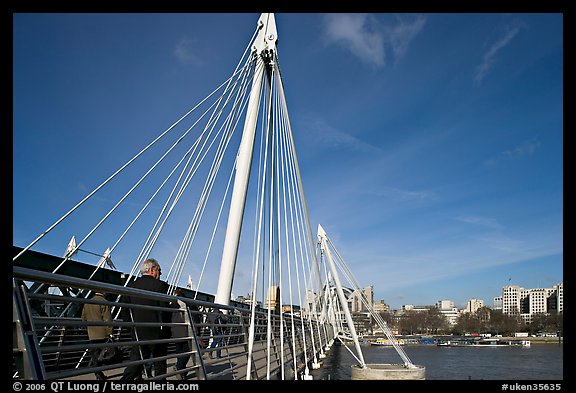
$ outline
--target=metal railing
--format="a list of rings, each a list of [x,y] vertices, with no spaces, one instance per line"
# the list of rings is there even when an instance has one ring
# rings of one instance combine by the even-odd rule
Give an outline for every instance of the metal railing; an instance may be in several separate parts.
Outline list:
[[[268,309],[257,309],[255,317],[253,355],[248,357],[248,339],[251,311],[244,307],[219,305],[211,302],[179,297],[70,276],[15,266],[13,272],[13,374],[15,378],[42,380],[73,379],[94,379],[97,372],[104,372],[108,379],[120,379],[126,366],[141,364],[145,366],[155,362],[166,362],[166,372],[160,375],[143,374],[144,378],[157,380],[170,379],[246,379],[247,361],[251,359],[251,379],[280,378],[299,378],[310,362],[315,361],[328,343],[333,341],[333,329],[318,326],[316,321],[303,320],[288,314],[272,314],[268,324]],[[122,319],[119,307],[126,310],[147,309],[169,315],[180,310],[170,305],[178,300],[185,302],[190,323],[162,322],[134,322]],[[132,331],[142,327],[157,327],[167,329],[185,325],[189,334],[183,337],[170,337],[151,340],[135,340]],[[83,321],[80,316],[83,305],[87,303],[109,305],[114,317],[111,322]],[[90,365],[90,349],[117,346],[123,352],[122,360],[114,364]],[[112,326],[114,341],[106,343],[90,343],[87,333],[87,325]],[[146,359],[130,356],[131,351],[137,351],[140,345],[148,344],[166,345],[165,354]],[[148,306],[122,302],[122,296],[137,297],[155,301],[161,306]],[[184,355],[191,356],[183,370],[173,368],[178,357]],[[95,301],[86,295],[93,291],[106,292],[106,301]],[[190,350],[184,353],[176,351],[176,343],[180,341],[188,341]],[[216,327],[214,316],[221,309],[227,320]],[[46,288],[37,293],[32,288]]]

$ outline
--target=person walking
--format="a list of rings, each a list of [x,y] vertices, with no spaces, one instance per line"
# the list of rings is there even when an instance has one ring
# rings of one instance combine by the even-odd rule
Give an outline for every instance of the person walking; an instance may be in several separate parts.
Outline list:
[[[212,341],[209,348],[216,348],[216,358],[221,358],[221,348],[224,344],[224,339],[222,336],[224,333],[224,326],[223,326],[226,322],[225,316],[220,309],[216,309],[210,316],[210,325],[212,332]],[[210,351],[210,357],[214,359],[214,351]]]
[[[111,322],[112,318],[110,306],[106,304],[101,304],[85,303],[82,310],[81,319],[84,321]],[[90,344],[94,344],[105,343],[108,339],[112,337],[112,326],[94,325],[87,325],[87,331]],[[89,364],[89,367],[96,367],[100,365],[98,358],[101,348],[91,348],[89,352],[91,357]],[[106,301],[104,292],[96,291],[92,297],[91,300],[102,302]],[[96,379],[103,380],[107,378],[103,371],[95,372]]]
[[[139,308],[124,307],[122,311],[123,319],[137,323],[144,322],[149,322],[157,323],[157,326],[142,326],[134,327],[131,332],[133,340],[141,343],[131,348],[130,361],[134,361],[160,357],[166,355],[167,344],[149,344],[148,341],[170,337],[170,328],[160,325],[164,322],[169,322],[169,313]],[[168,284],[160,279],[161,267],[157,260],[150,258],[143,262],[140,270],[141,276],[127,285],[128,287],[163,293],[168,293]],[[170,303],[134,296],[124,295],[122,302],[140,305],[162,307],[168,307]],[[125,367],[121,380],[133,380],[142,379],[143,363]],[[154,376],[166,375],[167,367],[166,359],[153,361]]]
[[[172,313],[172,322],[184,324],[179,326],[172,326],[172,338],[188,338],[192,337],[192,330],[190,318],[186,303],[179,299],[172,303],[173,307],[178,309],[178,311]],[[189,354],[191,348],[189,339],[187,340],[183,340],[175,341],[176,353],[186,353],[186,354],[178,356],[176,364],[174,368],[177,371],[184,369],[191,357],[190,352]],[[174,296],[182,296],[183,292],[181,288],[177,288],[174,292]],[[187,372],[178,374],[179,379],[186,379]]]

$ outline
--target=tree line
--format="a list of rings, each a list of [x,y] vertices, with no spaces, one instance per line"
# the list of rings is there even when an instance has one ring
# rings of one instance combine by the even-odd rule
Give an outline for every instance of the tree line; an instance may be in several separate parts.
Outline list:
[[[434,308],[424,311],[406,311],[399,315],[386,312],[379,313],[390,327],[402,335],[441,335],[446,334],[461,335],[472,333],[512,336],[517,332],[526,332],[533,336],[543,332],[555,333],[559,332],[563,337],[563,313],[543,314],[534,314],[531,323],[524,323],[519,315],[507,315],[498,310],[493,310],[487,307],[483,307],[472,313],[461,313],[455,324],[451,325],[439,309]]]

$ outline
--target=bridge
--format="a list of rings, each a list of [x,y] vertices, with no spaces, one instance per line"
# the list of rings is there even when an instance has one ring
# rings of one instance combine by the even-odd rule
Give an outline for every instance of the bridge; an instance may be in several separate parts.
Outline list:
[[[95,379],[94,372],[104,372],[108,379],[119,379],[126,366],[166,360],[167,372],[155,376],[144,367],[144,379],[207,380],[313,379],[309,371],[320,367],[335,341],[345,342],[361,368],[367,368],[348,304],[348,295],[355,290],[387,336],[394,343],[391,331],[372,306],[324,228],[312,229],[293,137],[278,56],[278,39],[274,15],[266,12],[258,20],[255,31],[231,76],[148,144],[25,247],[13,246],[13,374],[16,379],[50,380],[69,379]],[[168,293],[151,292],[129,287],[143,261],[162,252]],[[186,322],[134,322],[125,311],[150,310],[170,315],[178,310],[171,306],[179,300],[185,304]],[[41,245],[63,227],[85,232],[78,242],[74,235],[60,257],[40,251]],[[188,335],[150,340],[134,339],[130,331],[137,327],[185,328]],[[250,292],[243,300],[233,299],[232,289],[238,263],[251,270]],[[118,347],[123,357],[115,363],[95,366],[89,362],[91,348]],[[108,305],[114,318],[108,322],[90,322],[80,318],[84,304]],[[143,344],[166,345],[166,355],[138,359],[128,356]],[[105,343],[90,343],[86,326],[111,326],[113,339]],[[219,268],[217,288],[213,295],[205,291],[205,272],[216,264]],[[97,210],[101,218],[93,223],[74,224],[88,208]],[[113,261],[129,257],[134,262],[129,272],[118,271]],[[395,346],[403,368],[415,367],[400,346]],[[152,300],[157,306],[126,303],[126,296]],[[177,370],[172,367],[183,354],[191,356],[184,369]],[[178,238],[179,246],[169,254],[161,245]],[[221,312],[227,317],[215,334],[214,316]],[[176,342],[190,342],[188,352],[178,352]],[[91,298],[94,292],[105,292],[104,301]],[[103,211],[101,200],[115,200]],[[212,345],[216,339],[223,344],[217,348]],[[235,132],[243,122],[242,134]]]

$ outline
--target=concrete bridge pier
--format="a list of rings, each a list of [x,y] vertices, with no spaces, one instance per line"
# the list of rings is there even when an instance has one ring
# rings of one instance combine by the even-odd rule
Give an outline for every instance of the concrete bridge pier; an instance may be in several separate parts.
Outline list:
[[[403,364],[366,364],[366,368],[359,365],[352,365],[351,368],[352,372],[351,379],[354,380],[425,380],[425,367],[413,365],[409,367]]]

